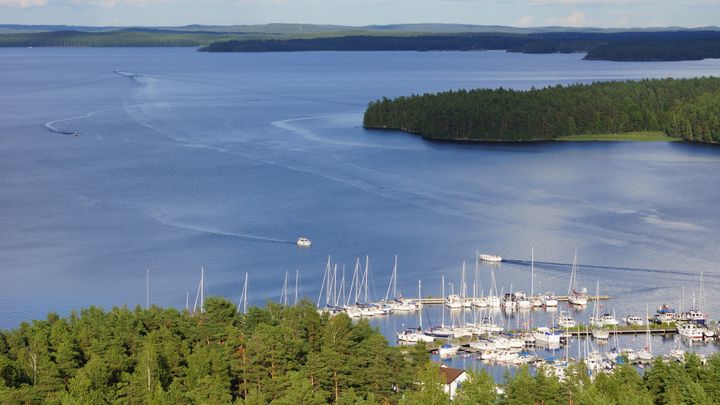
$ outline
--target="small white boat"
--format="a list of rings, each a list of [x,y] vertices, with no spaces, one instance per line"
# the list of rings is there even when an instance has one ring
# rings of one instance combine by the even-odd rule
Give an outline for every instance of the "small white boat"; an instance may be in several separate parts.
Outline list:
[[[609,330],[605,329],[601,327],[596,326],[592,328],[591,333],[593,338],[599,340],[608,340],[609,338]]]
[[[651,351],[652,350],[647,347],[645,347],[637,353],[637,359],[640,361],[644,362],[648,362],[652,360],[653,356]]]
[[[474,342],[469,342],[469,346],[474,349],[484,351],[488,350],[492,350],[496,348],[495,342],[494,341],[490,339],[478,338],[478,340]]]
[[[632,326],[643,326],[645,321],[642,318],[642,317],[635,315],[631,315],[624,318],[623,319],[623,320],[627,325]]]
[[[445,300],[445,305],[448,307],[452,309],[459,309],[463,307],[463,304],[461,298],[456,294],[449,294]]]
[[[302,236],[298,238],[296,242],[297,245],[303,247],[310,247],[312,243],[307,237]]]
[[[677,326],[677,330],[680,335],[687,338],[698,339],[702,339],[704,336],[704,328],[700,326],[693,323],[682,324]]]
[[[563,328],[572,328],[576,326],[576,322],[573,317],[569,315],[566,311],[560,311],[559,315],[557,317],[557,326]]]
[[[558,302],[554,292],[546,292],[543,297],[542,300],[544,306],[547,307],[556,307],[558,306]]]
[[[511,351],[499,351],[495,357],[495,361],[502,363],[509,363],[513,362],[518,359],[519,355],[517,352]]]
[[[670,353],[668,357],[671,359],[681,362],[685,362],[685,351],[681,349],[673,349]]]
[[[489,262],[500,262],[502,261],[502,257],[496,254],[497,255],[486,254],[482,254],[477,257],[482,261]]]
[[[450,357],[456,355],[460,347],[461,346],[448,344],[444,344],[438,349],[438,353],[442,359],[443,358]]]
[[[410,343],[424,342],[429,343],[434,341],[434,337],[427,335],[416,329],[408,329],[397,333],[397,340],[400,341]]]
[[[515,293],[515,298],[517,305],[518,309],[526,309],[531,308],[532,304],[531,302],[524,291],[519,291]]]
[[[552,330],[547,327],[539,327],[533,332],[533,336],[537,342],[541,342],[549,344],[559,344],[561,339],[561,333],[557,331]]]
[[[621,354],[626,357],[629,362],[633,362],[637,360],[638,356],[635,351],[631,348],[626,348],[621,351]]]

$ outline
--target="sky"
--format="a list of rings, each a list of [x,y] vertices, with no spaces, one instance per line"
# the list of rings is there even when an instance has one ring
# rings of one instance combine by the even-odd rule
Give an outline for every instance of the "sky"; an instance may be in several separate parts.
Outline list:
[[[332,24],[357,26],[375,24],[426,23],[457,23],[481,25],[502,25],[524,27],[537,26],[600,27],[617,27],[621,28],[673,26],[694,27],[720,24],[720,0],[0,0],[0,24],[57,24],[107,26],[173,26],[191,24],[227,25],[244,24],[289,23]]]

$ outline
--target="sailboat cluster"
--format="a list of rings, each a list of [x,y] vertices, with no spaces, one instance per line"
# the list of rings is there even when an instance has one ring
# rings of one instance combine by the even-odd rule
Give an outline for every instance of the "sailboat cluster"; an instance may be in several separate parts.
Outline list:
[[[504,364],[548,363],[536,354],[538,348],[555,350],[564,346],[568,360],[569,342],[577,342],[578,356],[592,372],[608,371],[621,362],[646,363],[653,359],[651,333],[673,333],[692,339],[714,339],[716,332],[708,323],[705,315],[693,296],[692,309],[677,312],[668,306],[661,306],[653,316],[628,315],[620,321],[614,312],[601,311],[601,300],[610,298],[600,296],[600,282],[596,282],[594,295],[590,295],[579,279],[579,268],[576,251],[573,259],[567,296],[556,296],[554,292],[535,293],[534,248],[531,252],[529,292],[513,289],[511,284],[509,291],[498,290],[494,269],[500,261],[487,260],[487,255],[476,254],[474,264],[475,271],[473,281],[468,283],[467,266],[463,261],[460,271],[460,282],[457,286],[441,277],[441,298],[423,298],[422,282],[418,281],[417,298],[404,298],[398,289],[398,261],[396,256],[385,297],[377,302],[370,299],[370,269],[368,256],[363,262],[357,257],[351,277],[347,279],[344,267],[339,267],[328,258],[318,303],[319,311],[332,314],[345,313],[352,318],[385,316],[398,312],[417,312],[418,327],[404,328],[395,333],[399,344],[413,344],[421,342],[438,345],[436,350],[442,359],[457,355],[474,356],[480,361]],[[640,350],[621,346],[618,337],[626,334],[645,335],[645,346]],[[427,326],[423,328],[423,305],[443,305],[439,324],[433,324],[427,315]],[[568,308],[577,312],[592,304],[592,312],[586,322],[576,320],[569,310],[557,310],[561,302],[566,302]],[[487,293],[479,287],[480,266],[483,261],[489,265],[490,285]],[[535,310],[543,310],[555,314],[547,317],[547,325],[533,325],[530,313]],[[555,360],[548,365],[560,376],[568,362]],[[673,359],[684,359],[684,352],[678,347],[667,356]],[[503,316],[513,314],[516,322],[514,326]],[[701,277],[700,297],[703,297]]]

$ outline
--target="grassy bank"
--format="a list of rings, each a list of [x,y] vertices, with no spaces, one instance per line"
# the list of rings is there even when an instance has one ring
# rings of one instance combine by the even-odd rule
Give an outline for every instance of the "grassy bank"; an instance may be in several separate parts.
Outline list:
[[[640,131],[636,132],[631,132],[614,134],[610,133],[577,135],[559,137],[555,140],[562,141],[620,141],[643,142],[671,142],[682,141],[681,138],[667,136],[667,135],[660,131]]]

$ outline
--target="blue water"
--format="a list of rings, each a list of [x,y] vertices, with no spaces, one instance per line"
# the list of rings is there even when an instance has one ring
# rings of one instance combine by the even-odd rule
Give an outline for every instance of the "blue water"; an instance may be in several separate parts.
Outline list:
[[[361,125],[363,109],[371,99],[458,88],[503,87],[523,89],[561,83],[607,80],[713,75],[720,72],[720,60],[664,63],[619,63],[581,60],[582,55],[528,55],[499,52],[440,52],[209,54],[187,49],[34,49],[0,49],[0,327],[10,328],[53,311],[63,314],[83,306],[145,305],[146,270],[150,271],[150,302],[184,308],[187,294],[192,306],[202,265],[205,269],[207,294],[239,299],[244,274],[248,271],[250,303],[259,304],[279,298],[285,272],[300,271],[300,295],[317,301],[327,255],[350,273],[356,256],[370,255],[372,296],[383,297],[395,253],[399,255],[400,289],[412,296],[421,278],[425,295],[439,295],[441,274],[457,287],[462,260],[471,265],[476,249],[521,261],[529,260],[531,245],[539,262],[570,263],[576,248],[580,263],[604,267],[580,267],[580,279],[592,291],[598,279],[602,292],[616,297],[602,309],[617,309],[618,317],[667,303],[678,307],[684,286],[687,306],[704,270],[707,307],[711,316],[719,312],[720,262],[720,148],[676,143],[544,143],[528,145],[462,145],[434,143],[401,133],[365,131]],[[538,264],[535,289],[566,293],[570,267]],[[505,263],[496,269],[499,287],[530,290],[527,263]],[[390,336],[404,324],[416,323],[415,315],[375,322]],[[293,243],[302,234],[313,240],[312,249],[298,249]],[[488,289],[488,267],[480,268],[482,288]]]

